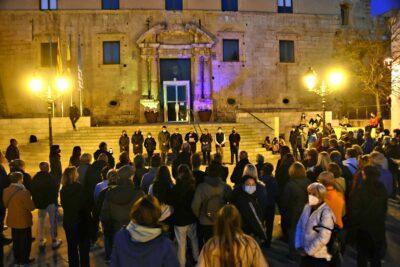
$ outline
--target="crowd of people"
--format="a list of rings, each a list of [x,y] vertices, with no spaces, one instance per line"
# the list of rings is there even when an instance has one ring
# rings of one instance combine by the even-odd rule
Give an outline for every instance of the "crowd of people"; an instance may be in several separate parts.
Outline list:
[[[280,158],[275,167],[260,154],[252,165],[246,151],[239,151],[237,162],[231,175],[223,162],[222,146],[213,156],[203,151],[203,145],[210,146],[213,139],[207,130],[200,138],[203,153],[196,153],[197,134],[191,130],[183,139],[177,130],[171,136],[164,125],[158,137],[160,153],[151,152],[146,160],[142,154],[150,135],[145,140],[138,129],[131,139],[135,156],[132,163],[129,151],[129,138],[124,131],[120,137],[121,154],[117,163],[106,143],[102,142],[95,154],[83,153],[78,146],[74,148],[68,167],[62,170],[59,145],[51,146],[49,162],[40,162],[38,171],[32,178],[25,170],[25,163],[20,158],[16,141],[10,143],[13,158],[0,154],[0,190],[2,199],[0,206],[0,231],[3,245],[11,243],[16,266],[27,266],[35,260],[30,258],[31,243],[37,238],[41,248],[46,249],[47,241],[43,229],[47,215],[50,223],[51,249],[58,249],[62,244],[57,232],[57,221],[62,206],[63,226],[67,242],[69,266],[90,266],[89,252],[94,248],[104,249],[106,263],[112,266],[185,266],[189,265],[208,266],[268,266],[264,251],[271,247],[275,216],[279,212],[281,219],[281,240],[288,243],[288,259],[303,266],[340,266],[342,257],[347,245],[356,248],[358,266],[380,266],[386,249],[385,222],[389,197],[395,197],[398,191],[399,170],[396,160],[400,158],[400,131],[395,130],[392,136],[386,130],[378,138],[372,138],[370,132],[344,133],[338,138],[334,133],[317,135],[311,145],[304,146],[292,141],[290,147],[283,144],[279,147]],[[32,211],[38,208],[38,232],[32,236]],[[240,138],[234,129],[229,140],[238,149]],[[216,135],[216,146],[226,143],[221,128]],[[3,235],[5,217],[7,227],[11,228],[11,240]],[[171,162],[167,161],[169,149],[172,149]],[[202,164],[207,165],[205,171],[199,170]],[[8,161],[10,170],[8,174],[5,165]]]

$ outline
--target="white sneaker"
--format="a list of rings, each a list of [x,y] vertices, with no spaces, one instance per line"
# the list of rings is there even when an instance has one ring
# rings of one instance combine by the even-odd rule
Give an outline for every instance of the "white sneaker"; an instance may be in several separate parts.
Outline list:
[[[52,249],[57,249],[61,246],[62,242],[62,240],[60,239],[55,240],[57,241],[53,241],[52,245]]]
[[[46,247],[47,239],[41,239],[39,245],[39,247],[44,248],[42,247]]]

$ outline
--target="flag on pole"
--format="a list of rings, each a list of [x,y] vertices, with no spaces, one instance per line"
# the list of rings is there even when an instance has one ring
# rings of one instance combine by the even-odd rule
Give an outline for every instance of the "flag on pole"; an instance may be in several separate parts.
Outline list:
[[[84,88],[83,72],[82,65],[82,56],[80,39],[80,35],[78,35],[78,46],[77,69],[77,80],[78,84],[80,108],[80,113],[82,117],[83,113],[83,109],[82,96],[82,92]]]
[[[67,45],[66,62],[67,69],[67,73],[68,77],[71,77],[71,64],[72,66],[71,57],[71,34],[69,34],[69,37]],[[73,104],[73,94],[74,90],[70,90],[70,106],[74,105]]]
[[[61,43],[60,38],[58,35],[57,44],[57,73],[58,75],[62,75],[63,73],[62,55],[61,50]]]

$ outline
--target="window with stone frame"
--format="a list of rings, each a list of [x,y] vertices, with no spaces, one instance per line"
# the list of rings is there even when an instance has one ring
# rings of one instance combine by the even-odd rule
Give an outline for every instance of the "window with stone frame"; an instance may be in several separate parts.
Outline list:
[[[340,5],[341,15],[341,24],[342,26],[346,26],[349,25],[349,21],[350,11],[349,5],[345,4],[341,4],[343,5]]]
[[[238,0],[221,0],[221,7],[222,11],[234,11],[232,12],[238,11]]]
[[[279,46],[280,62],[283,63],[294,63],[295,61],[294,45],[294,41],[290,40],[280,40],[279,42]]]
[[[102,9],[105,10],[115,10],[119,9],[119,0],[102,0]]]
[[[165,0],[165,9],[168,10],[183,10],[183,1],[181,0]]]
[[[40,0],[40,9],[43,10],[56,10],[57,8],[57,0]]]
[[[107,65],[116,64],[120,64],[120,42],[118,41],[104,41],[103,44],[103,64]]]
[[[278,0],[278,13],[293,13],[293,9],[292,0]]]
[[[54,42],[50,43],[41,43],[41,67],[55,67],[57,64],[57,42]]]
[[[239,60],[239,40],[237,39],[223,39],[223,61],[226,62],[238,62]]]

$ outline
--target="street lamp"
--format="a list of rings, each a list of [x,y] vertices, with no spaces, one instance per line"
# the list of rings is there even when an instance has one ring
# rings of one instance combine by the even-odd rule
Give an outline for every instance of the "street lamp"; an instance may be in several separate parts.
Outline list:
[[[48,116],[49,138],[49,146],[52,147],[53,143],[52,122],[53,108],[55,100],[59,97],[66,91],[70,88],[70,81],[67,77],[63,76],[57,76],[52,82],[51,80],[46,84],[41,77],[35,76],[29,82],[29,86],[31,91],[47,102],[48,106]],[[52,89],[55,88],[56,90]],[[46,89],[47,86],[47,91]]]
[[[344,82],[345,78],[344,73],[339,70],[334,70],[328,73],[326,81],[325,79],[321,80],[319,87],[318,84],[318,77],[316,73],[311,66],[304,76],[304,83],[309,91],[315,93],[321,97],[322,105],[323,117],[322,115],[323,123],[323,128],[322,132],[324,132],[326,123],[326,96],[332,92],[333,90],[338,88]]]

